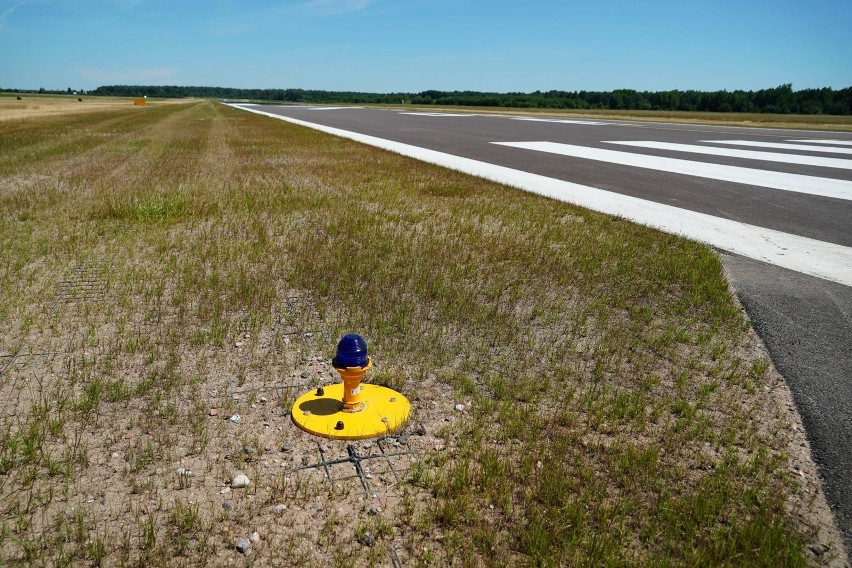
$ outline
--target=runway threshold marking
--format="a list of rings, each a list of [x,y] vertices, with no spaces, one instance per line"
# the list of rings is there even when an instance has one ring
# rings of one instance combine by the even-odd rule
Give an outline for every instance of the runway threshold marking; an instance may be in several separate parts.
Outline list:
[[[341,106],[334,107],[333,105],[329,107],[305,107],[309,110],[316,111],[339,110],[358,109],[362,109],[365,107],[353,107],[345,106],[341,107]]]
[[[722,144],[753,147],[770,148],[783,150],[843,154],[847,154],[852,155],[852,148],[841,148],[825,146],[816,146],[801,144],[780,143],[742,140],[701,140],[702,143]]]
[[[605,141],[606,144],[613,144],[641,148],[665,150],[680,152],[755,160],[802,165],[843,169],[852,169],[852,160],[814,156],[808,156],[735,149],[652,141]]]
[[[852,287],[852,248],[803,237],[621,194],[424,148],[263,111],[246,105],[231,104],[235,108],[317,130],[370,145],[413,158],[583,207],[676,234],[737,254],[847,285]]]
[[[852,146],[852,140],[838,140],[816,139],[796,140],[788,140],[791,142],[803,143],[818,144],[822,144],[844,146]]]
[[[531,142],[491,142],[497,145],[549,153],[616,164],[743,184],[852,201],[852,181],[842,180],[709,163],[586,147],[543,141]]]
[[[421,112],[401,112],[397,114],[405,115],[425,117],[463,117],[478,116],[473,114],[461,114],[443,113]]]
[[[612,123],[565,119],[547,119],[539,118],[517,117],[513,117],[512,120],[535,122],[555,123],[566,124],[593,125],[609,125]]]

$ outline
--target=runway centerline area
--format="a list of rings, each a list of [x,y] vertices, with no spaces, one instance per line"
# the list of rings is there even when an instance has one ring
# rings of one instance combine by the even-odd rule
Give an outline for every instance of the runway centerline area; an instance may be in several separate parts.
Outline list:
[[[604,125],[608,123],[592,121],[587,121],[568,119],[546,119],[542,118],[520,117],[514,117],[511,119],[521,121],[550,123],[559,124],[569,124],[592,125]]]
[[[852,146],[852,140],[836,140],[814,139],[808,139],[806,140],[791,140],[791,142],[803,142],[815,144],[825,144],[843,146]]]
[[[550,142],[493,142],[499,145],[562,155],[665,172],[749,185],[753,185],[780,190],[804,193],[852,201],[852,181],[829,179],[818,177],[702,162],[601,149]],[[621,144],[647,148],[673,149],[672,145],[642,142],[605,142],[609,144]],[[714,155],[711,147],[707,155]],[[720,246],[716,243],[708,242],[709,245]],[[848,163],[852,167],[852,159]],[[730,155],[724,153],[715,155]]]
[[[847,159],[829,158],[807,155],[800,155],[713,147],[697,145],[650,141],[606,141],[606,143],[645,148],[719,156],[731,157],[752,160],[756,160],[823,167],[830,167],[844,169],[852,169],[852,160]]]
[[[771,148],[784,150],[827,153],[852,155],[852,148],[838,147],[834,147],[825,145],[821,146],[817,146],[802,144],[782,143],[778,143],[758,141],[734,140],[704,140],[701,142],[716,144],[723,144],[752,147]]]

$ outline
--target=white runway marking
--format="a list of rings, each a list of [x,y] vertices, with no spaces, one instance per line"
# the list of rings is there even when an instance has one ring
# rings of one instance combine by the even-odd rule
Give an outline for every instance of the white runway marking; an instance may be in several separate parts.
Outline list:
[[[608,125],[609,123],[579,120],[559,119],[528,118],[526,117],[513,117],[512,120],[536,122],[558,123],[565,124],[595,125]]]
[[[844,159],[774,153],[726,148],[719,148],[695,145],[650,141],[605,141],[605,143],[644,148],[666,150],[707,155],[738,158],[773,162],[836,168],[841,169],[852,169],[852,160]]]
[[[495,144],[611,163],[717,180],[744,184],[846,200],[852,200],[852,181],[841,180],[708,163],[599,149],[549,142],[492,142]]]
[[[314,111],[335,110],[358,109],[363,109],[366,107],[360,106],[320,106],[298,105],[295,104],[291,105],[269,105],[272,106],[277,106],[291,110],[307,110]],[[244,107],[253,107],[264,106],[266,105],[261,105],[249,103],[239,103]],[[236,103],[230,106],[237,106],[237,103]]]
[[[473,114],[456,114],[448,113],[426,112],[401,112],[398,114],[405,115],[427,117],[461,117],[478,116]]]
[[[735,140],[702,140],[701,143],[724,144],[754,147],[770,148],[795,151],[804,151],[841,154],[848,154],[852,155],[852,148],[841,148],[800,144],[777,143],[757,141]]]
[[[727,251],[847,285],[852,287],[852,248],[760,227],[569,182],[367,135],[313,123],[239,105],[230,105],[247,111],[322,131],[431,163],[608,214],[620,216],[628,220],[693,239]]]
[[[365,107],[336,106],[338,107],[331,106],[327,107],[305,107],[309,110],[317,111],[334,110],[357,109],[362,109]]]
[[[808,143],[817,144],[823,144],[845,146],[852,146],[852,140],[836,140],[814,139],[810,139],[808,140],[790,140],[790,142]]]

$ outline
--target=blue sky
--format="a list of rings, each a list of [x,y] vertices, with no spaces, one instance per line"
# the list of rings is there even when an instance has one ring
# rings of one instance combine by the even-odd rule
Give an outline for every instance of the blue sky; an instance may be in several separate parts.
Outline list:
[[[0,0],[0,88],[90,89],[104,84],[163,84],[223,86],[253,88],[303,88],[381,92],[435,89],[496,91],[577,90],[760,89],[790,82],[795,89],[828,86],[839,88],[852,86],[852,1],[804,0],[751,1],[747,0],[681,1],[411,0]]]

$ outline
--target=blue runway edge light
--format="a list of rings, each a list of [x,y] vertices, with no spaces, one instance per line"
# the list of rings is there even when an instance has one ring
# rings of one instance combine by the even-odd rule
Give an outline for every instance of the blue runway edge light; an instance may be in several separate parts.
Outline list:
[[[366,342],[362,337],[356,334],[347,334],[339,342],[337,348],[337,353],[332,362],[333,367],[343,369],[350,367],[364,367],[368,365],[369,361]]]

